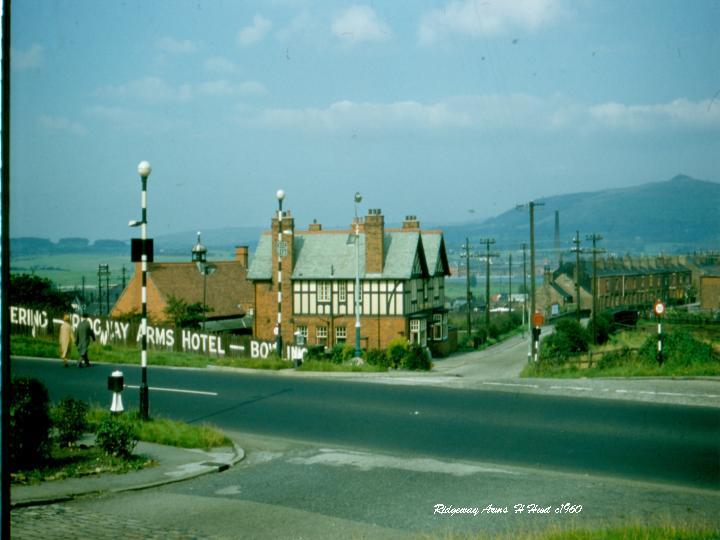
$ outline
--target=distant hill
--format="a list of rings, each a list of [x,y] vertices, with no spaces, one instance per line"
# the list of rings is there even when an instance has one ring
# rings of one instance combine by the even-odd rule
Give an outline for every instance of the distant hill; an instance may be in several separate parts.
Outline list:
[[[621,253],[626,252],[669,253],[720,248],[720,183],[699,180],[683,175],[679,175],[667,181],[650,183],[626,188],[562,195],[536,200],[545,205],[536,207],[535,217],[536,245],[543,250],[553,249],[555,234],[555,211],[559,211],[561,248],[567,250],[578,229],[584,246],[586,234],[598,233],[603,236],[601,246],[612,252]],[[513,209],[477,224],[454,225],[443,227],[447,244],[457,246],[463,243],[467,235],[471,240],[487,237],[493,238],[504,248],[529,242],[529,212]]]

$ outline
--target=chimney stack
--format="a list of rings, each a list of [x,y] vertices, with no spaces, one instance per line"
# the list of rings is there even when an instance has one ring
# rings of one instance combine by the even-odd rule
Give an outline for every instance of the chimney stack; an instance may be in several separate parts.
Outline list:
[[[365,234],[365,273],[378,274],[382,273],[384,265],[384,218],[380,209],[369,209],[368,214],[365,218],[364,228]]]
[[[420,223],[415,215],[407,215],[403,223],[402,228],[405,230],[420,230]]]
[[[235,251],[235,260],[241,263],[243,268],[248,268],[248,260],[249,250],[248,246],[236,246]]]

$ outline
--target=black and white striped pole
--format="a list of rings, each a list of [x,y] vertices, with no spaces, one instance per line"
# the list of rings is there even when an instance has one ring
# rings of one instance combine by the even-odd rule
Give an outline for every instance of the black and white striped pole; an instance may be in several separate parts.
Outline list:
[[[361,348],[361,333],[360,310],[360,293],[359,260],[359,227],[358,206],[362,201],[362,197],[359,192],[356,192],[354,197],[355,207],[355,230],[356,264],[356,271],[354,293],[354,307],[356,320],[355,323],[355,358],[360,358],[362,353]]]
[[[662,347],[663,343],[662,324],[662,318],[665,313],[665,304],[661,300],[657,300],[654,305],[654,312],[658,320],[657,333],[658,336],[656,357],[658,364],[662,366],[664,360]]]
[[[141,382],[139,392],[140,414],[141,419],[148,420],[149,402],[149,393],[147,381],[147,267],[148,260],[147,243],[147,180],[152,170],[150,164],[146,161],[141,161],[138,166],[138,172],[141,178],[142,187],[141,192],[141,221],[130,221],[130,227],[141,226],[141,232],[140,252],[141,270],[141,323],[140,327],[141,337]]]
[[[276,351],[279,358],[283,358],[282,329],[282,258],[286,251],[283,246],[282,233],[283,235],[282,220],[283,216],[282,205],[285,193],[281,188],[275,193],[279,203],[278,216],[278,235],[276,247],[276,252],[278,264],[278,272],[277,279],[278,285],[277,308],[276,343]]]

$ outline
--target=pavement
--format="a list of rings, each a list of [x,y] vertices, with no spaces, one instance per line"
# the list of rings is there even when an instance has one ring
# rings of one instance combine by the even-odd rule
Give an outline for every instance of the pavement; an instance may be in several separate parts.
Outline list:
[[[139,470],[123,474],[105,473],[89,476],[50,481],[32,485],[11,485],[11,508],[52,504],[86,496],[140,490],[190,479],[207,474],[221,472],[239,463],[245,456],[244,450],[235,442],[230,446],[214,448],[210,450],[180,448],[139,441],[133,454],[144,456],[158,464]]]
[[[488,349],[436,360],[432,372],[393,371],[386,373],[319,373],[282,370],[277,376],[331,378],[366,383],[405,385],[425,385],[469,389],[483,389],[512,392],[528,392],[602,399],[618,399],[708,407],[720,407],[720,377],[684,379],[669,378],[565,379],[521,379],[517,376],[527,362],[527,340],[518,336]],[[34,485],[11,485],[11,508],[17,508],[51,504],[86,496],[139,490],[194,478],[206,474],[224,471],[238,463],[244,458],[245,452],[236,441],[232,446],[208,450],[179,448],[143,442],[138,442],[135,453],[156,461],[157,465],[125,474],[104,474],[44,482]],[[258,370],[240,370],[252,373]]]

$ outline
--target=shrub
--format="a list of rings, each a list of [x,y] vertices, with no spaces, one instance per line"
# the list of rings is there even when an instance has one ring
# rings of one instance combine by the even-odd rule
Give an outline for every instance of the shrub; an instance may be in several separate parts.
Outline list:
[[[306,360],[323,360],[325,356],[324,351],[324,345],[308,345],[308,351],[306,355]]]
[[[553,357],[558,357],[563,358],[569,355],[588,351],[590,338],[588,331],[581,326],[575,319],[561,319],[556,325],[554,333],[543,340],[542,355],[544,358]]]
[[[412,344],[409,348],[402,360],[402,367],[411,370],[424,370],[428,371],[432,368],[432,364],[430,360],[429,355],[426,349],[416,344]]]
[[[62,400],[52,410],[52,419],[54,427],[58,430],[57,440],[61,446],[70,446],[76,442],[85,432],[88,428],[87,415],[89,408],[87,404],[71,397],[67,397]]]
[[[613,321],[612,315],[608,312],[602,312],[597,315],[594,326],[592,326],[592,339],[595,344],[603,344],[607,342],[612,331]]]
[[[389,342],[386,352],[389,366],[397,369],[401,364],[409,348],[409,345],[406,339],[401,337],[396,337]]]
[[[334,363],[339,364],[351,359],[354,357],[354,346],[349,344],[337,344],[333,346],[330,355],[330,360]]]
[[[385,351],[380,349],[371,349],[366,352],[365,359],[369,365],[377,366],[381,367],[386,368],[390,367],[390,362],[387,355]]]
[[[133,421],[126,415],[107,415],[99,422],[96,433],[96,443],[104,452],[110,455],[126,458],[131,455],[138,441],[138,436],[137,429]]]
[[[9,439],[9,461],[11,470],[20,470],[33,465],[47,456],[49,448],[49,435],[51,424],[49,412],[49,399],[47,389],[42,382],[34,378],[17,378],[11,382],[10,393],[10,423],[8,433],[13,434]]]
[[[687,366],[694,363],[703,363],[716,362],[720,360],[711,345],[698,340],[686,331],[679,330],[665,334],[663,338],[663,347],[664,363],[676,366]],[[646,362],[656,363],[657,353],[657,334],[651,334],[640,348],[639,355]]]

